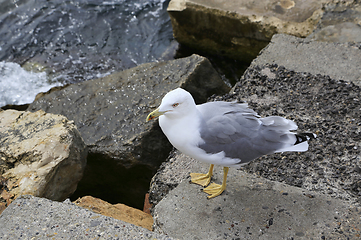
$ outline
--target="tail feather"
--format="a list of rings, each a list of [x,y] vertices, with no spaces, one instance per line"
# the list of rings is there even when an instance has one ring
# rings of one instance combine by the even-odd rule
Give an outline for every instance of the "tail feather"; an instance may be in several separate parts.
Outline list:
[[[311,139],[315,139],[317,136],[316,134],[312,133],[298,133],[300,134],[296,134],[296,140],[295,145],[296,145],[309,140]]]
[[[317,137],[316,134],[310,133],[302,133],[294,135],[296,136],[296,142],[291,146],[277,150],[275,153],[284,152],[303,152],[308,150],[308,140],[313,139]]]

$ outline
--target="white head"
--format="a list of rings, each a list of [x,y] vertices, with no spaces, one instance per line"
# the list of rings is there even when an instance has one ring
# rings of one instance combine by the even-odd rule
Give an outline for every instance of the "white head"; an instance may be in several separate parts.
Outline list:
[[[173,118],[181,118],[181,117],[186,115],[190,112],[194,110],[196,105],[193,98],[191,94],[185,90],[180,88],[175,89],[169,92],[164,96],[160,105],[157,109],[148,115],[147,120],[148,121],[152,119],[161,115],[168,116],[166,117]]]

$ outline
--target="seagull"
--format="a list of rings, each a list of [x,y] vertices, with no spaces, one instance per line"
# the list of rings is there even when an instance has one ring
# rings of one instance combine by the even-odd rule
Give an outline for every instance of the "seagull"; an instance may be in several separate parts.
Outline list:
[[[218,196],[226,189],[226,184],[229,167],[239,168],[243,165],[261,156],[281,152],[303,152],[308,150],[308,139],[316,137],[315,134],[309,133],[296,134],[292,131],[298,128],[295,122],[278,116],[271,116],[262,118],[245,103],[217,101],[196,105],[194,100],[191,94],[182,88],[178,88],[167,93],[162,100],[160,106],[146,117],[147,122],[159,116],[159,124],[163,132],[174,147],[183,153],[201,162],[209,163],[210,167],[207,174],[197,173],[190,173],[191,178],[191,182],[206,187],[202,190],[208,194],[208,199]],[[213,172],[214,165],[218,165],[223,166],[224,175],[222,185],[214,183],[210,184],[211,179]]]

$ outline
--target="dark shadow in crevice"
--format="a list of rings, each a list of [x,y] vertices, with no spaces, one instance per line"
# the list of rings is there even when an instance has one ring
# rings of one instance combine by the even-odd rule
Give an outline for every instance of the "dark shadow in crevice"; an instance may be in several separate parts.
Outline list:
[[[101,154],[88,154],[87,165],[82,180],[79,182],[78,187],[74,194],[70,197],[71,201],[75,201],[77,198],[89,195],[103,200],[113,204],[120,203],[139,209],[143,209],[145,195],[149,189],[149,184],[151,179],[154,174],[154,170],[150,169],[149,166],[143,165],[139,165],[129,168],[127,168],[121,165],[118,160],[108,158]]]

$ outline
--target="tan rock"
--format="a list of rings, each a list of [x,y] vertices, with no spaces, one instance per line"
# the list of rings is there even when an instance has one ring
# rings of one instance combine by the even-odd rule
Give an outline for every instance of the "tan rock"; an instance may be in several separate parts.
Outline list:
[[[86,146],[81,137],[74,124],[63,116],[59,115],[45,113],[44,111],[38,111],[34,113],[10,110],[0,112],[0,202],[5,203],[6,207],[13,200],[21,195],[30,194],[39,197],[44,197],[53,200],[61,201],[66,199],[76,190],[77,184],[82,177],[86,162],[87,151]]]
[[[207,51],[216,54],[226,55],[233,58],[248,61],[257,56],[260,50],[267,45],[273,35],[277,33],[284,33],[300,37],[305,37],[312,33],[323,14],[323,4],[330,1],[326,0],[315,1],[311,0],[240,0],[236,1],[218,0],[172,0],[168,6],[168,10],[172,23],[175,38],[182,44]]]
[[[123,204],[111,204],[100,199],[90,196],[86,196],[76,200],[74,203],[81,207],[86,208],[94,212],[117,219],[139,226],[147,229],[152,230],[153,220],[151,215],[140,210],[127,206]]]

